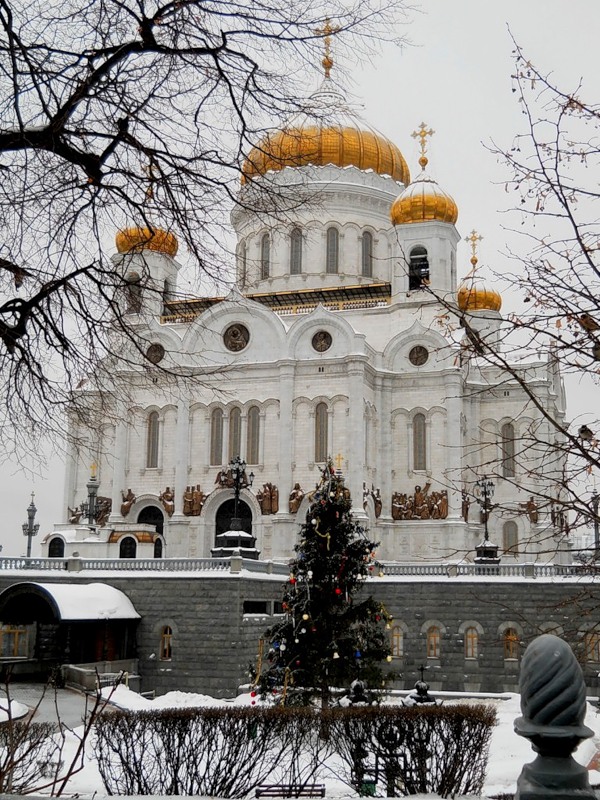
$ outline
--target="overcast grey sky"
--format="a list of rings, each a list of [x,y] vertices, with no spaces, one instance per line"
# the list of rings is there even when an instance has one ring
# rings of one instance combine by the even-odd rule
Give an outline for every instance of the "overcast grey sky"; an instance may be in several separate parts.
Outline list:
[[[400,50],[386,45],[369,66],[338,65],[351,71],[353,95],[364,105],[363,117],[400,146],[413,175],[417,174],[418,149],[410,134],[423,120],[437,132],[430,146],[430,172],[457,202],[459,209],[458,230],[464,238],[473,227],[484,237],[481,247],[481,262],[500,272],[507,263],[502,255],[507,239],[516,248],[519,241],[503,228],[518,227],[519,222],[505,213],[512,200],[503,187],[506,173],[484,146],[492,140],[509,147],[515,133],[524,132],[524,119],[511,89],[512,49],[508,28],[529,57],[543,72],[553,72],[563,88],[572,90],[583,77],[585,94],[591,101],[600,102],[600,78],[597,61],[600,6],[598,0],[507,0],[492,3],[485,0],[423,0],[411,15],[412,22],[404,29],[413,44]],[[33,488],[41,528],[32,552],[39,552],[39,541],[62,516],[62,460],[53,457],[49,471],[25,476],[9,464],[0,467],[0,506],[3,510],[0,537],[6,556],[23,554],[26,543],[21,531]],[[583,413],[592,399],[588,390],[572,392],[572,408],[575,415]],[[464,242],[459,245],[459,276],[468,272],[469,250]]]

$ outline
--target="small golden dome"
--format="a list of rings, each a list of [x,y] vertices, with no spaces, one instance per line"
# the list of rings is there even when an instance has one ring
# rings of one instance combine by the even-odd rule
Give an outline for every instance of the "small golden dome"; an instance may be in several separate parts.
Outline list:
[[[372,170],[377,174],[391,176],[394,180],[407,185],[410,181],[409,169],[398,147],[380,133],[372,129],[348,106],[344,97],[327,76],[321,87],[310,97],[314,104],[314,115],[300,114],[286,128],[267,134],[259,144],[252,149],[243,166],[242,183],[270,171],[280,171],[286,167],[321,166],[332,165],[343,168],[353,166],[361,170]],[[320,117],[322,122],[315,122],[315,116]]]
[[[439,221],[451,224],[455,224],[458,218],[458,208],[452,197],[441,189],[436,182],[423,171],[400,195],[392,205],[390,213],[391,220],[394,225],[432,221]],[[423,167],[427,164],[427,160],[423,157],[420,162]]]
[[[177,254],[178,248],[178,242],[176,236],[172,233],[158,228],[152,229],[145,227],[134,227],[124,229],[118,232],[115,239],[118,253],[138,252],[145,250],[150,250],[163,253],[173,257]]]
[[[457,299],[459,310],[463,312],[469,312],[483,310],[499,312],[502,305],[502,298],[499,292],[488,287],[481,278],[474,276],[466,278],[458,288]]]

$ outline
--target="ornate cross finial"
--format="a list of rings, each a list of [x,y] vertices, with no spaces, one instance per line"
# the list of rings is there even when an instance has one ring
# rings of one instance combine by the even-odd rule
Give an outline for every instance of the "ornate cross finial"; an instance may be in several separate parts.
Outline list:
[[[322,62],[326,78],[330,78],[330,72],[334,62],[331,53],[331,35],[339,31],[339,27],[332,26],[329,18],[326,18],[324,27],[315,29],[315,33],[324,37],[324,55]]]
[[[478,243],[484,238],[480,235],[473,229],[469,235],[470,236],[465,237],[465,241],[469,242],[471,248],[472,254],[470,261],[474,269],[478,263],[477,250]]]
[[[423,121],[420,125],[418,130],[414,131],[411,135],[414,139],[419,139],[419,143],[421,154],[419,161],[420,166],[424,169],[429,161],[425,155],[427,146],[427,137],[431,137],[435,132],[431,127],[428,131],[426,125]]]
[[[343,457],[339,452],[335,458],[335,459],[336,468],[340,471],[343,463]]]
[[[145,192],[146,200],[151,201],[154,199],[154,183],[156,180],[155,172],[156,166],[154,162],[150,160],[150,163],[144,167],[144,171],[145,171],[148,177],[148,185]]]

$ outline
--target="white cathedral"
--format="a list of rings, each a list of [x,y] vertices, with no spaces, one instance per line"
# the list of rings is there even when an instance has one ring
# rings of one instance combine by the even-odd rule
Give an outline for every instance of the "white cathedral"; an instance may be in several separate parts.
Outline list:
[[[550,493],[554,475],[548,470],[546,487],[530,482],[543,452],[523,446],[533,425],[542,437],[545,423],[513,376],[488,366],[480,346],[502,347],[501,295],[479,277],[473,233],[471,264],[458,262],[457,204],[427,173],[426,126],[414,133],[421,146],[420,174],[412,181],[404,157],[394,143],[367,125],[350,107],[328,75],[312,99],[318,116],[299,115],[288,127],[269,135],[250,153],[231,220],[237,240],[237,287],[226,296],[178,299],[177,238],[172,231],[132,227],[117,233],[115,265],[131,283],[127,312],[147,346],[148,370],[135,369],[124,361],[115,372],[115,387],[127,387],[129,400],[89,431],[72,418],[71,439],[88,444],[69,455],[65,485],[64,520],[42,542],[43,555],[91,558],[211,558],[240,546],[242,554],[262,560],[285,561],[291,557],[314,487],[329,456],[344,475],[355,515],[379,544],[378,557],[384,563],[473,560],[483,539],[496,545],[503,563],[551,559],[549,540],[562,536],[549,509],[534,499],[540,490]],[[564,418],[564,390],[555,364],[538,357],[514,362],[515,374],[535,387],[540,405],[554,418]],[[285,217],[252,211],[253,193],[262,180],[308,197]],[[474,498],[485,477],[494,484],[493,504],[483,513]],[[238,456],[247,464],[236,489],[229,463]],[[166,364],[190,375],[188,381],[170,381]]]

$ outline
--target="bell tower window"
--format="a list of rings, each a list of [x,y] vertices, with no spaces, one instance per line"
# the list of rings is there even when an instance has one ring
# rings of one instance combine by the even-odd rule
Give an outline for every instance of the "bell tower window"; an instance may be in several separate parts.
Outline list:
[[[290,238],[290,274],[302,274],[302,232],[300,228],[294,228],[291,233]]]
[[[429,284],[430,272],[427,250],[422,246],[416,246],[410,251],[409,262],[409,291],[412,291],[425,288]]]
[[[269,278],[270,274],[270,238],[268,234],[263,234],[261,241],[261,280]]]
[[[327,228],[326,241],[326,273],[330,274],[334,274],[338,273],[339,265],[339,231],[333,227]]]
[[[372,277],[373,273],[373,236],[369,231],[363,233],[362,240],[362,275],[365,277]]]

